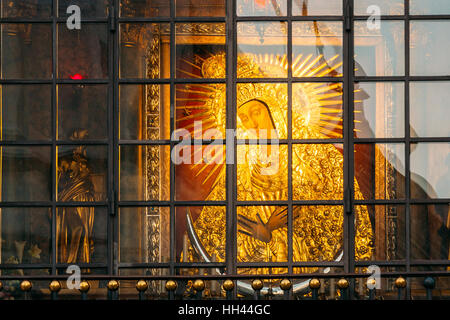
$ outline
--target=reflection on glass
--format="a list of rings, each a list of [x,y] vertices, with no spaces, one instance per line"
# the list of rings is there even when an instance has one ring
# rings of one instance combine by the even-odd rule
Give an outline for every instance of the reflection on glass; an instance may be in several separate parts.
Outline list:
[[[2,168],[2,194],[1,192],[2,201],[49,201],[51,198],[51,151],[50,147],[36,147],[9,146],[1,148]]]
[[[446,137],[450,136],[450,127],[447,120],[450,119],[450,110],[448,106],[448,101],[450,101],[450,82],[410,82],[410,114],[411,136],[416,137]]]
[[[2,33],[1,40],[1,68],[2,78],[9,79],[47,79],[52,77],[52,35],[51,24],[1,24]]]
[[[0,228],[2,241],[1,246],[1,262],[5,264],[50,263],[51,261],[51,208],[2,208],[0,212],[1,220]]]
[[[120,16],[123,17],[166,17],[170,16],[170,1],[162,0],[144,0],[146,1],[138,0],[120,0]]]
[[[105,139],[107,136],[107,107],[108,89],[106,85],[62,85],[58,87],[58,139],[65,140],[92,139]],[[85,131],[83,137],[77,136],[76,131]]]
[[[70,201],[85,202],[102,201],[106,199],[107,181],[107,148],[104,146],[57,146],[57,153],[58,164],[57,169],[57,179],[58,201]],[[85,130],[74,131],[74,135],[81,140],[85,134]]]
[[[128,23],[120,25],[120,59],[119,63],[120,67],[120,77],[125,78],[148,78],[153,79],[170,77],[170,29],[168,24],[144,23],[146,24]]]
[[[292,87],[292,117],[293,121],[292,136],[295,139],[328,139],[343,138],[342,100],[343,88],[341,83],[294,83]]]
[[[355,196],[356,199],[392,199],[400,199],[405,197],[405,148],[404,144],[355,144],[355,190],[359,188],[361,193]]]
[[[2,88],[2,140],[46,140],[51,138],[51,85],[4,85]]]
[[[15,1],[7,0],[1,0],[0,4],[2,9],[1,11],[2,13],[1,18],[47,18],[51,16],[52,10],[52,0],[38,0],[40,1],[32,0],[13,0]]]
[[[59,10],[58,17],[67,17],[73,14],[73,12],[67,13],[67,8],[73,5],[77,5],[81,10],[82,18],[99,18],[108,16],[108,8],[110,0],[94,0],[96,1],[88,0],[58,0],[58,6]]]
[[[240,16],[285,16],[287,13],[287,0],[237,0],[237,15]]]
[[[226,84],[181,84],[176,86],[176,129],[184,129],[197,139],[225,139],[226,101]]]
[[[121,207],[119,211],[119,258],[121,263],[145,263],[168,262],[170,257],[170,207]]]
[[[343,146],[339,144],[334,145],[330,144],[301,144],[292,146],[292,159],[293,165],[292,172],[293,200],[338,200],[343,198]],[[279,156],[282,160],[285,157]]]
[[[411,165],[411,197],[414,198],[426,199],[433,198],[450,198],[450,143],[416,143],[411,145],[411,153],[410,157]]]
[[[404,124],[404,84],[395,82],[359,82],[354,84],[355,114],[355,130],[357,138],[398,138],[403,137],[405,133]]]
[[[58,207],[56,215],[56,254],[58,263],[104,263],[107,258],[107,212],[106,208],[98,207]]]
[[[414,259],[441,260],[450,260],[450,243],[448,235],[450,231],[450,212],[448,204],[432,204],[428,205],[411,205],[411,233],[411,258]]]
[[[401,260],[405,259],[405,246],[406,242],[405,233],[405,207],[400,205],[372,205],[368,206],[358,205],[355,209],[356,214],[365,211],[369,213],[370,219],[373,223],[372,228],[362,228],[358,221],[358,217],[355,217],[355,228],[356,240],[360,237],[365,237],[365,242],[360,246],[355,246],[355,256],[357,260],[389,261],[396,260]],[[373,254],[368,254],[367,250],[371,250]]]
[[[241,22],[237,24],[237,47],[238,51],[237,68],[237,74],[238,78],[278,78],[287,76],[287,24],[283,22]]]
[[[238,139],[283,139],[287,138],[287,85],[282,83],[243,83],[237,85],[237,131],[236,135]]]
[[[399,21],[392,21],[380,20],[380,29],[369,29],[366,21],[355,21],[355,64],[355,76],[399,76],[404,74],[404,23]]]
[[[450,28],[450,21],[411,21],[410,30],[410,45],[411,59],[410,61],[411,75],[422,75],[426,76],[437,75],[446,75],[450,74],[450,61],[448,58],[448,53],[450,49],[450,43],[447,32]]]
[[[176,16],[181,17],[225,17],[225,0],[204,0],[200,1],[184,0],[175,0],[176,9]]]
[[[288,158],[288,149],[286,145],[263,145],[247,144],[249,145],[237,145],[237,201],[268,201],[287,200],[288,186],[287,162]]]
[[[304,0],[297,0],[292,2],[292,8],[294,16],[298,15],[303,16],[326,15],[332,15],[337,16],[342,15],[342,0],[316,0],[312,1]]]
[[[293,210],[294,223],[293,228],[293,262],[322,261],[333,261],[338,260],[342,253],[343,247],[343,206],[295,206]],[[360,216],[362,228],[370,228],[370,222],[368,219],[367,211],[363,211]],[[359,247],[370,233],[365,237],[357,239],[355,245]]]
[[[343,62],[342,49],[342,22],[325,22],[315,21],[311,22],[307,22],[293,22],[292,26],[293,30],[293,47],[292,62],[293,60],[292,72],[294,77],[338,77],[342,76],[342,66]]]
[[[120,85],[120,92],[119,104],[120,112],[120,139],[127,140],[161,140],[170,138],[170,85],[146,84],[148,85]]]
[[[175,194],[176,200],[194,200],[218,201],[226,199],[225,186],[225,147],[218,144],[202,145],[189,146],[178,145],[173,149],[172,156],[172,160],[176,164],[175,169]]]
[[[81,30],[69,30],[65,24],[58,24],[58,77],[61,78],[79,80],[83,79],[108,78],[108,57],[107,53],[108,49],[108,33],[106,24],[95,24],[83,23]]]
[[[225,24],[221,23],[182,23],[176,25],[176,66],[177,70],[176,75],[177,78],[225,78]]]
[[[226,228],[226,207],[222,206],[205,206],[201,207],[176,207],[176,262],[225,262]],[[190,241],[197,238],[203,248]],[[189,224],[193,228],[188,228]]]
[[[369,16],[377,14],[384,15],[404,15],[404,0],[358,0],[354,2],[354,14],[357,15]],[[374,11],[378,9],[380,11]]]
[[[434,0],[430,1],[424,0],[409,0],[410,4],[410,14],[415,15],[438,15],[450,14],[450,2],[446,0]]]
[[[237,258],[238,262],[286,262],[288,258],[287,235],[287,207],[273,206],[239,206],[237,209]]]
[[[119,197],[121,201],[132,200],[148,201],[155,200],[169,200],[170,195],[169,188],[170,156],[169,146],[121,146],[119,151],[120,153],[120,186]]]

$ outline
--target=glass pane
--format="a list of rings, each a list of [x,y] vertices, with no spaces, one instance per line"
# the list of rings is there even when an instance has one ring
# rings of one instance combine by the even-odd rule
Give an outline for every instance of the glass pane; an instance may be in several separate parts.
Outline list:
[[[256,145],[252,144],[248,145],[237,145],[237,201],[266,201],[287,200],[288,186],[288,153],[288,149],[286,145]]]
[[[153,79],[170,77],[170,29],[168,24],[150,24],[120,24],[120,77],[125,78],[149,78]]]
[[[225,0],[198,0],[194,1],[190,0],[176,0],[176,16],[183,17],[194,17],[198,16],[207,17],[225,17]]]
[[[58,139],[65,140],[74,140],[105,139],[107,136],[108,120],[107,114],[108,94],[108,87],[105,85],[62,85],[58,87]]]
[[[319,261],[340,261],[343,250],[343,223],[344,215],[342,206],[294,206],[293,211],[294,222],[293,229],[293,256],[294,262]],[[362,218],[363,223],[368,224],[367,211]]]
[[[65,24],[58,24],[58,77],[62,78],[78,80],[85,79],[108,78],[108,33],[106,24],[93,24],[83,23],[81,30],[69,30]]]
[[[435,75],[446,75],[450,74],[450,61],[447,54],[450,49],[450,43],[448,35],[446,31],[450,29],[450,21],[411,21],[410,32],[410,42],[411,60],[410,65],[411,71],[411,75],[424,75],[428,76]]]
[[[240,16],[286,16],[287,12],[287,0],[275,0],[271,1],[267,0],[237,0],[237,15]]]
[[[405,122],[404,113],[404,84],[400,82],[359,82],[354,85],[355,113],[355,130],[357,138],[397,138],[404,137],[405,133],[404,122]]]
[[[155,140],[170,139],[170,85],[159,85],[150,84],[146,85],[120,85],[120,139],[129,140]]]
[[[450,198],[450,143],[416,143],[411,145],[411,153],[410,157],[411,165],[411,197],[414,198],[426,199],[431,198]]]
[[[316,21],[312,22],[293,22],[292,26],[293,30],[293,49],[292,62],[293,60],[292,72],[294,77],[338,77],[342,76],[343,53],[342,50],[342,23],[338,22],[321,22]]]
[[[176,262],[225,262],[226,212],[226,207],[220,206],[201,206],[196,207],[176,207]],[[191,242],[191,239],[197,239],[199,242]],[[188,228],[188,221],[190,221],[189,225],[192,225],[192,229]],[[196,252],[202,252],[200,257]]]
[[[66,201],[85,202],[102,201],[106,200],[107,194],[107,173],[108,169],[107,152],[107,147],[103,146],[57,146],[58,159],[58,180],[57,184],[58,196],[58,201]],[[84,132],[75,132],[80,137]]]
[[[119,238],[120,242],[119,257],[121,263],[144,263],[169,262],[170,256],[170,207],[121,207],[119,210],[119,227],[120,233]]]
[[[450,136],[450,127],[447,120],[450,119],[450,110],[448,106],[448,101],[450,101],[450,82],[410,82],[410,114],[411,136],[416,137],[446,137]]]
[[[343,88],[341,83],[294,83],[292,87],[292,106],[292,117],[293,121],[292,136],[295,139],[325,139],[329,138],[334,139],[343,137],[343,123],[342,114],[343,110],[342,103]]]
[[[238,48],[237,69],[237,74],[238,78],[278,78],[287,76],[287,23],[281,22],[242,22],[237,24],[237,44]]]
[[[166,17],[170,16],[170,2],[165,0],[120,0],[120,16],[123,17]]]
[[[4,85],[2,88],[2,139],[7,141],[18,140],[46,140],[51,138],[51,91],[51,85]]]
[[[398,205],[371,205],[369,206],[361,205],[355,207],[355,212],[357,216],[355,220],[355,254],[356,260],[388,261],[395,260],[401,260],[405,259],[405,250],[406,246],[405,233],[405,207]],[[365,212],[366,222],[363,224],[359,217]]]
[[[193,137],[197,139],[225,139],[226,115],[226,84],[181,84],[176,86],[176,129],[181,129],[180,134],[185,130]]]
[[[176,25],[176,66],[177,70],[176,75],[177,78],[225,78],[226,61],[225,58],[225,24],[221,23],[185,23]]]
[[[184,145],[180,143],[172,150],[172,161],[176,164],[175,169],[175,186],[176,200],[195,200],[218,201],[226,199],[225,186],[225,147],[219,144],[211,144],[207,146],[203,146],[199,145],[191,146],[189,142],[184,142]]]
[[[1,255],[0,259],[1,263],[7,264],[30,263],[51,263],[51,208],[2,208],[0,211],[0,220],[1,236],[2,242],[0,246]]]
[[[287,138],[287,84],[279,83],[243,83],[237,85],[237,131],[236,135],[238,139],[283,139]]]
[[[98,207],[62,207],[57,208],[56,223],[56,233],[57,263],[105,263],[107,258],[107,212],[106,208]]]
[[[335,145],[329,144],[301,144],[292,146],[292,159],[293,165],[292,172],[293,200],[338,200],[343,198],[343,147],[340,143]]]
[[[399,21],[391,21],[381,20],[379,29],[369,29],[366,21],[355,21],[355,76],[399,76],[404,74],[404,23]]]
[[[108,10],[109,0],[94,0],[96,1],[88,0],[58,0],[58,6],[59,10],[58,17],[67,17],[73,14],[73,12],[67,13],[67,8],[73,5],[77,5],[81,10],[81,18],[89,18],[104,17],[108,16]]]
[[[359,15],[368,16],[375,15],[379,13],[381,15],[404,15],[404,0],[358,0],[354,2],[354,11],[355,15]]]
[[[450,2],[446,0],[431,0],[433,1],[425,0],[410,0],[410,14],[415,15],[436,15],[440,14],[442,15],[446,14],[450,14]]]
[[[405,197],[405,146],[402,144],[355,144],[355,168],[354,172],[355,176],[355,198],[360,200],[375,199],[400,199]]]
[[[428,205],[411,205],[411,259],[425,259],[450,260],[450,243],[448,235],[450,231],[450,212],[448,204],[432,204]]]
[[[9,79],[47,79],[52,77],[52,37],[51,24],[1,24],[2,31],[1,44],[1,66],[2,78]]]
[[[119,197],[121,201],[132,200],[148,201],[157,200],[169,200],[170,194],[169,182],[170,176],[170,150],[169,146],[121,146],[119,151],[120,153],[120,188]]]
[[[237,210],[237,258],[238,262],[286,262],[288,255],[287,222],[287,207],[273,206],[238,206]]]
[[[1,0],[2,13],[1,17],[6,18],[50,18],[52,11],[52,0],[38,0],[40,1],[32,0]]]
[[[33,147],[10,146],[6,147],[2,147],[2,201],[49,201],[51,198],[51,151],[50,147]]]
[[[293,15],[307,16],[322,15],[336,15],[334,16],[342,15],[342,0],[316,0],[312,1],[304,0],[298,0],[296,1],[292,1],[292,5]]]

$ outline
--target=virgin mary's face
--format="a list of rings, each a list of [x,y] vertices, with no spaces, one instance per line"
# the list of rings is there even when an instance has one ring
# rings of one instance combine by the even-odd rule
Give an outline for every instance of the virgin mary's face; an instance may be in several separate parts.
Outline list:
[[[238,116],[242,123],[243,129],[248,130],[254,130],[258,138],[261,132],[266,131],[267,137],[268,139],[271,135],[271,131],[275,129],[269,113],[268,108],[264,104],[259,101],[255,100],[251,100],[240,107],[238,111]]]

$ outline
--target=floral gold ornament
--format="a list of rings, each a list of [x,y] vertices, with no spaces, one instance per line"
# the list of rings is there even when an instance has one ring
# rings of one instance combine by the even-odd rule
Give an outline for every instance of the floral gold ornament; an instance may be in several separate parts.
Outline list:
[[[25,280],[20,283],[20,288],[21,290],[26,292],[31,290],[32,288],[32,283],[30,281],[26,280]]]
[[[51,292],[59,292],[61,289],[61,283],[59,281],[55,280],[54,280],[49,284],[49,288]]]

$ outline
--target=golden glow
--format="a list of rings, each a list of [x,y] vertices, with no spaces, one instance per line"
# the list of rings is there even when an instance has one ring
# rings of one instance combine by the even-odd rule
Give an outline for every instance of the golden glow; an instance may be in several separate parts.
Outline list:
[[[302,83],[293,83],[292,92],[292,138],[297,139],[315,139],[342,138],[342,99],[343,89],[341,83]],[[237,210],[238,231],[237,235],[238,253],[238,262],[286,262],[288,257],[287,238],[287,209],[282,207],[262,205],[258,206],[239,206]],[[343,155],[336,146],[329,144],[295,145],[292,151],[293,199],[312,200],[343,199]],[[294,208],[293,261],[334,261],[343,249],[343,206],[300,206]],[[287,118],[287,85],[282,83],[238,83],[237,88],[237,139],[259,139],[252,130],[265,129],[275,129],[278,138],[288,137]],[[259,201],[287,200],[288,194],[288,146],[279,146],[278,169],[268,176],[260,173],[266,167],[260,162],[245,161],[237,164],[238,201]],[[194,84],[184,91],[206,97],[204,99],[192,98],[193,105],[187,102],[191,99],[186,99],[186,107],[181,105],[182,101],[178,99],[177,109],[188,109],[193,113],[176,120],[185,122],[183,128],[193,131],[193,124],[185,121],[202,120],[209,124],[203,124],[203,130],[210,128],[223,128],[226,118],[225,109],[220,107],[225,105],[226,94],[224,85],[213,85],[203,86]],[[224,224],[226,212],[225,208],[204,207],[200,215],[194,222],[194,227],[208,254],[216,257],[217,261],[225,261],[223,246],[225,242]],[[284,76],[288,67],[286,56],[272,55],[247,55],[238,56],[238,78],[259,78]],[[293,77],[330,77],[342,64],[337,55],[325,62],[322,55],[314,57],[310,54],[304,58],[301,54],[292,61]],[[372,230],[367,208],[361,205],[356,212],[356,255],[358,260],[369,259],[372,254]],[[225,166],[221,164],[213,165],[197,164],[191,166],[197,176],[209,169],[208,179],[214,177],[215,181],[205,201],[216,199],[225,192]],[[225,54],[217,54],[201,61],[202,77],[207,78],[225,78]],[[246,159],[253,153],[260,155],[264,152],[262,146],[238,145],[237,156]],[[355,198],[362,199],[361,191],[356,183]],[[241,269],[240,272],[257,273],[262,270]],[[269,272],[276,273],[285,269],[273,269]]]

